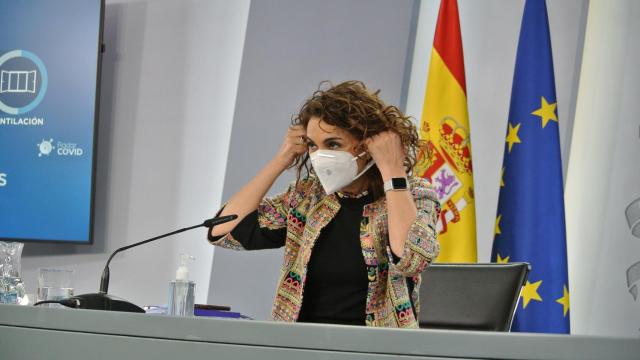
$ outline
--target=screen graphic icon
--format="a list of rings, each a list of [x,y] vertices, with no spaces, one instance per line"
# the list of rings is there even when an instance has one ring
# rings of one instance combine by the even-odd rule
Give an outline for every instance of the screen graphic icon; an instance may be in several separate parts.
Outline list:
[[[8,71],[2,70],[0,73],[0,93],[35,93],[36,91],[37,74],[35,70],[29,71]]]
[[[24,50],[12,50],[0,56],[0,111],[8,114],[15,115],[23,114],[32,110],[38,106],[44,97],[47,89],[48,81],[48,76],[46,68],[42,60],[32,52]]]
[[[43,139],[40,143],[36,144],[38,146],[39,152],[38,157],[42,157],[43,155],[48,156],[54,148],[53,143],[53,139],[45,140]]]

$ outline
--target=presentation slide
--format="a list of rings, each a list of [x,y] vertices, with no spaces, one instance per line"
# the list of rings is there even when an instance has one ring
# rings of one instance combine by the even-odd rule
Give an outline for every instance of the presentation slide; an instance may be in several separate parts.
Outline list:
[[[0,116],[0,219],[0,241],[59,241],[91,244],[94,170],[94,145],[97,122],[97,98],[102,8],[102,0],[21,0],[0,2]]]

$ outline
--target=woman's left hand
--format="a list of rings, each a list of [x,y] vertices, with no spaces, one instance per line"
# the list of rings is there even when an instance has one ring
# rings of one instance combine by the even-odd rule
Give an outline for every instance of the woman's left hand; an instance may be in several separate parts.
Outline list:
[[[392,177],[402,177],[406,176],[406,172],[404,168],[404,161],[406,157],[406,152],[402,144],[401,138],[397,133],[390,131],[386,131],[365,139],[365,145],[367,146],[369,154],[371,155],[382,175],[384,181]]]

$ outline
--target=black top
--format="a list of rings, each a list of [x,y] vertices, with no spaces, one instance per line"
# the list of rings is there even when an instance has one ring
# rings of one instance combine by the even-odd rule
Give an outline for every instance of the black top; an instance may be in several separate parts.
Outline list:
[[[360,241],[360,225],[362,218],[363,206],[372,201],[372,195],[367,195],[359,198],[340,198],[341,208],[335,216],[322,230],[314,246],[307,269],[307,277],[304,290],[302,306],[298,320],[300,322],[316,322],[342,324],[365,325],[365,308],[368,284],[367,271],[362,252]]]
[[[308,265],[302,305],[298,320],[300,322],[315,322],[339,324],[365,325],[366,302],[368,283],[367,272],[360,243],[360,226],[364,205],[373,201],[372,194],[357,198],[339,198],[341,208],[335,216],[322,230],[314,245]],[[276,248],[284,246],[286,238],[286,228],[274,230],[259,227],[258,214],[257,210],[242,219],[230,233],[246,250],[253,250],[269,248]],[[209,239],[214,242],[223,236],[213,237],[209,234]]]

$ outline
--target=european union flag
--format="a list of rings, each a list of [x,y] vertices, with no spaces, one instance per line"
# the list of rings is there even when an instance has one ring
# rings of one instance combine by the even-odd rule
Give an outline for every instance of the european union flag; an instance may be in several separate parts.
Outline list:
[[[569,302],[562,171],[553,63],[546,5],[544,0],[526,0],[518,47],[508,122],[492,257],[493,262],[509,262],[522,261],[529,262],[532,268],[527,282],[522,291],[520,301],[512,327],[512,331],[556,333],[569,333]]]

